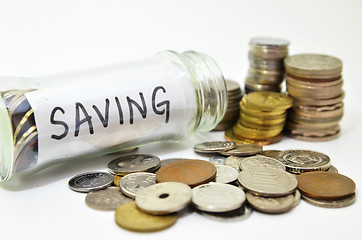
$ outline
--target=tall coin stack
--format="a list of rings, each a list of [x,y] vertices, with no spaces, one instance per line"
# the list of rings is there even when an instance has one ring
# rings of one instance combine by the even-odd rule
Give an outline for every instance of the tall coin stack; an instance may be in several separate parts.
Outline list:
[[[250,48],[248,56],[249,62],[249,67],[248,74],[245,81],[245,89],[246,93],[256,91],[269,91],[280,92],[282,88],[282,84],[284,79],[284,65],[283,61],[286,56],[288,56],[288,49],[289,41],[282,39],[275,38],[255,37],[250,40]]]
[[[225,115],[221,122],[213,129],[217,131],[221,130],[225,130],[231,127],[235,124],[238,119],[240,110],[239,102],[241,101],[242,95],[243,94],[241,89],[239,83],[230,80],[226,80],[225,79],[228,96],[227,110]]]
[[[225,133],[225,139],[236,142],[253,143],[264,145],[271,144],[279,141],[282,137],[282,133],[285,123],[287,115],[286,110],[292,106],[292,98],[291,98],[285,94],[267,91],[259,91],[250,93],[242,98],[240,105],[241,109],[238,121],[232,129],[228,129]]]
[[[318,54],[300,54],[298,55],[290,56],[285,59],[286,77],[286,83],[288,94],[294,98],[294,103],[292,108],[288,114],[288,119],[286,127],[287,134],[291,137],[302,140],[311,141],[327,141],[338,137],[340,130],[339,122],[343,115],[343,103],[344,93],[342,89],[343,82],[342,75],[342,61],[335,57]]]

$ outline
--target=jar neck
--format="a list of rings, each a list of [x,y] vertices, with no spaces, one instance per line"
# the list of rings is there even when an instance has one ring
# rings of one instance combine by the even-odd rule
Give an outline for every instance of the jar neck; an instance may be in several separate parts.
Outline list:
[[[222,72],[217,64],[210,56],[194,51],[188,51],[181,54],[173,53],[177,55],[189,72],[195,88],[197,103],[197,110],[195,118],[195,124],[193,132],[199,131],[204,132],[211,131],[222,119],[226,113],[227,105],[227,95],[226,84]]]

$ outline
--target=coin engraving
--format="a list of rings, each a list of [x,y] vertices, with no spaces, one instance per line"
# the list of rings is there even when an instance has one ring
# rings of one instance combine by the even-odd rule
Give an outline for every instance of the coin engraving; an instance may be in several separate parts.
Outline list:
[[[285,170],[285,168],[284,164],[277,160],[273,158],[260,155],[258,155],[254,156],[245,158],[240,161],[240,170],[243,170],[252,167],[267,167],[274,168],[278,169]]]
[[[107,187],[109,188],[94,191],[90,191],[87,195],[85,199],[86,204],[90,207],[97,210],[114,210],[121,205],[128,202],[132,201],[132,199],[127,197],[121,193],[119,188],[117,187]]]
[[[132,198],[135,198],[138,193],[142,190],[151,185],[156,184],[156,174],[143,172],[139,172],[141,173],[132,173],[125,176],[120,180],[120,190],[126,195]]]
[[[159,168],[160,166],[160,159],[156,156],[148,154],[136,154],[132,155],[125,155],[120,157],[113,160],[108,163],[108,168],[110,172],[115,174],[120,173],[125,174],[137,172],[148,172],[153,171]]]
[[[100,189],[105,188],[112,184],[113,180],[113,175],[109,173],[105,172],[85,172],[87,173],[82,173],[75,176],[70,179],[68,183],[69,188],[75,191],[80,192],[88,192],[92,190],[96,190]]]

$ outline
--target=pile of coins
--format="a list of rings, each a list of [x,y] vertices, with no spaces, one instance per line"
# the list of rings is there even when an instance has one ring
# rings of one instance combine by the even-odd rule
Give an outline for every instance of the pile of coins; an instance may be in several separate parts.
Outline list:
[[[340,131],[339,122],[343,115],[343,103],[344,93],[342,89],[343,82],[342,75],[342,60],[331,56],[316,54],[300,54],[287,57],[285,60],[287,93],[295,100],[292,108],[288,114],[288,120],[286,127],[288,135],[297,139],[311,141],[325,141],[333,139],[339,136]]]
[[[225,139],[237,142],[245,142],[256,143],[261,145],[265,145],[277,142],[282,138],[282,133],[285,123],[287,115],[286,110],[292,106],[292,99],[287,95],[280,93],[264,91],[259,91],[250,93],[242,98],[240,105],[241,109],[238,121],[233,127],[232,129],[225,131]]]
[[[209,161],[196,159],[189,159],[177,158],[161,160],[156,156],[147,154],[136,154],[124,155],[109,162],[108,167],[109,172],[88,172],[77,175],[69,180],[68,185],[74,191],[86,193],[85,202],[89,207],[99,210],[115,210],[115,221],[121,227],[128,230],[139,232],[148,232],[159,231],[169,227],[176,223],[178,217],[177,213],[188,207],[192,207],[196,212],[206,217],[221,221],[238,221],[246,218],[252,213],[253,209],[265,213],[282,213],[290,210],[299,204],[301,196],[308,202],[315,205],[325,207],[345,207],[355,202],[355,183],[350,179],[335,172],[336,168],[331,168],[329,156],[318,152],[305,150],[263,151],[262,146],[255,144],[237,144],[233,142],[218,141],[201,143],[194,146],[194,152],[201,154],[211,154]],[[112,186],[116,178],[119,187]],[[123,176],[118,179],[117,174]]]
[[[283,39],[271,38],[259,37],[255,37],[250,40],[250,48],[248,57],[249,59],[249,67],[248,74],[245,81],[245,90],[247,93],[255,91],[271,91],[280,92],[282,88],[282,84],[284,79],[284,65],[283,61],[286,56],[288,56],[288,49],[289,41]]]
[[[239,103],[242,97],[243,93],[240,87],[239,83],[229,80],[225,80],[226,84],[226,87],[228,95],[227,109],[225,115],[218,125],[213,129],[216,130],[225,130],[233,126],[237,120],[239,116],[240,108]]]
[[[26,169],[37,161],[38,147],[38,134],[36,124],[35,126],[34,112],[26,98],[24,94],[28,92],[33,91],[33,89],[29,89],[25,90],[13,90],[2,92],[2,97],[8,110],[9,115],[13,130],[13,137],[14,155],[15,163],[12,172],[20,172]],[[21,161],[18,159],[25,159],[28,161]]]

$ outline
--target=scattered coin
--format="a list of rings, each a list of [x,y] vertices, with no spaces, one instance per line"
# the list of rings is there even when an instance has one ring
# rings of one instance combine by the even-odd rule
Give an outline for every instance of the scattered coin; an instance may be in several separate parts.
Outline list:
[[[284,164],[274,158],[264,156],[260,155],[256,155],[256,156],[247,157],[241,160],[239,166],[241,171],[242,170],[243,170],[254,167],[266,167],[279,169],[285,171],[285,167]]]
[[[108,168],[111,173],[115,174],[119,173],[125,175],[130,173],[139,172],[150,172],[154,171],[160,167],[160,159],[156,156],[148,154],[136,154],[132,155],[125,155],[120,157],[113,160],[108,163]]]
[[[115,210],[121,205],[128,202],[129,202],[133,200],[122,194],[122,193],[118,187],[107,187],[109,188],[94,191],[90,191],[86,196],[85,201],[87,205],[91,208],[98,210]]]
[[[337,168],[332,165],[331,165],[329,169],[327,171],[331,172],[338,173],[338,172]]]
[[[261,152],[263,147],[256,144],[236,144],[236,147],[233,149],[225,151],[220,152],[220,154],[228,156],[248,156],[256,154]]]
[[[163,182],[152,185],[144,189],[137,194],[136,199],[136,205],[143,211],[150,214],[155,215],[163,215],[173,213],[179,211],[187,206],[191,201],[192,196],[192,192],[191,188],[187,185],[183,183],[177,182]]]
[[[290,194],[282,197],[263,197],[254,195],[250,193],[246,193],[246,198],[250,205],[257,210],[261,212],[268,213],[282,213],[288,211],[294,207],[295,202],[295,198],[294,194]]]
[[[278,197],[285,196],[294,192],[297,187],[297,180],[293,175],[282,170],[271,168],[258,167],[254,167],[243,170],[239,175],[238,180],[242,187],[246,190],[256,195],[266,197]]]
[[[170,163],[176,162],[181,160],[185,160],[185,158],[167,158],[169,159],[165,159],[161,160],[161,164],[160,167],[162,167]]]
[[[355,193],[350,196],[342,199],[330,200],[317,199],[309,197],[305,195],[302,195],[302,198],[307,202],[313,205],[321,207],[330,208],[340,208],[349,206],[353,204],[356,200],[356,195]]]
[[[211,219],[223,222],[229,222],[240,221],[245,219],[249,217],[253,211],[253,210],[248,204],[244,204],[243,206],[235,210],[226,212],[219,212],[221,213],[215,212],[211,212],[199,211],[197,212],[204,216]]]
[[[197,153],[212,153],[225,151],[230,150],[236,147],[236,145],[234,142],[220,141],[215,141],[213,142],[207,142],[196,144],[194,147],[194,151]]]
[[[114,177],[113,184],[118,187],[119,187],[120,181],[124,176],[123,174],[118,174],[120,173],[114,175]]]
[[[276,158],[277,154],[281,151],[279,150],[264,150],[259,154],[267,157],[269,157]]]
[[[297,176],[296,177],[298,181],[298,188],[301,192],[305,196],[317,199],[329,200],[333,200],[342,199],[351,196],[355,191],[356,187],[354,181],[347,177],[343,175],[336,173],[325,171],[317,171],[315,172],[311,172],[303,173]]]
[[[190,187],[194,187],[211,181],[216,177],[216,169],[215,165],[207,161],[194,159],[187,159],[168,164],[161,168],[156,174],[156,181],[160,183],[161,182],[179,182],[184,183],[190,186]]]
[[[330,158],[326,155],[322,153],[316,151],[306,150],[301,150],[297,149],[295,150],[291,149],[293,150],[288,150],[282,151],[277,155],[277,159],[284,164],[288,172],[296,173],[300,173],[310,171],[322,171],[326,170],[330,168]]]
[[[132,173],[125,176],[120,180],[119,185],[121,191],[127,196],[134,199],[140,191],[154,184],[156,184],[156,174],[152,173],[142,172],[138,172],[140,173]]]
[[[163,230],[173,225],[177,220],[177,214],[172,214],[160,216],[153,215],[147,214],[143,212],[137,207],[135,202],[133,200],[132,202],[126,203],[118,207],[115,212],[115,220],[118,225],[123,228],[129,230],[139,232],[153,232]]]
[[[224,156],[218,155],[214,155],[209,158],[209,162],[210,162],[216,165],[224,165],[224,164],[226,157]]]
[[[227,166],[223,165],[215,165],[215,166],[217,170],[215,181],[215,182],[220,183],[231,183],[237,180],[239,172],[240,171],[238,171],[232,167]]]
[[[245,200],[245,193],[239,188],[228,184],[216,183],[210,183],[204,184],[199,186],[192,189],[192,202],[195,207],[200,210],[208,212],[226,212],[238,209],[244,204]]]
[[[224,165],[231,167],[237,170],[238,171],[240,171],[240,162],[241,162],[243,158],[241,157],[234,156],[230,156],[225,159]]]
[[[113,175],[109,173],[105,172],[86,172],[77,175],[71,178],[68,183],[69,188],[74,191],[81,192],[89,192],[92,190],[97,190],[101,189],[106,188],[112,184],[113,180]]]

